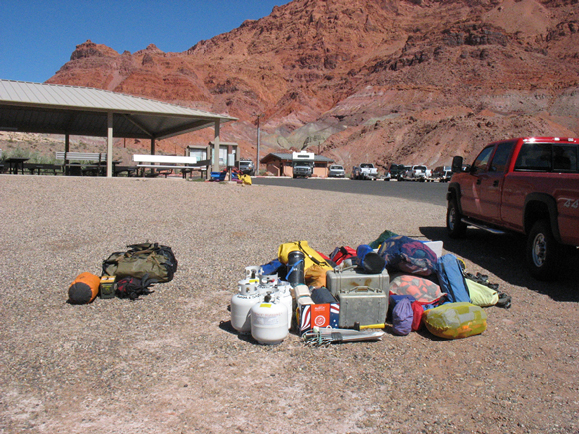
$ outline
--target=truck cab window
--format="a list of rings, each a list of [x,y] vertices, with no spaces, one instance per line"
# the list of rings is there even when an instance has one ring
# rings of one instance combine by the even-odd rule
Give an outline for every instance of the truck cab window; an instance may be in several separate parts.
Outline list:
[[[491,155],[494,148],[493,146],[489,146],[482,151],[475,160],[472,166],[472,173],[478,173],[486,171],[489,159]]]
[[[489,171],[496,172],[504,172],[511,152],[515,142],[508,142],[499,144],[490,165]]]
[[[524,143],[522,146],[515,164],[514,170],[525,171],[536,171],[549,172],[551,169],[551,144],[539,143]]]
[[[577,147],[561,145],[553,145],[553,171],[560,172],[578,172],[577,157]]]

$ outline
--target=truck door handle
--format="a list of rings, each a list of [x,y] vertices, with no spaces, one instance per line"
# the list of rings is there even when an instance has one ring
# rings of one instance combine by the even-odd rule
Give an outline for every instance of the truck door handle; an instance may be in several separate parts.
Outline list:
[[[499,183],[498,179],[497,181],[496,179],[493,183],[493,187],[498,187]]]
[[[481,179],[480,178],[478,179],[477,180],[476,184],[479,185],[481,184]]]

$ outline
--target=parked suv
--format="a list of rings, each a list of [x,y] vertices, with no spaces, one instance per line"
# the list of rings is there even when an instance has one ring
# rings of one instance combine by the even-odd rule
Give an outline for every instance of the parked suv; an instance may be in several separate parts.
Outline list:
[[[239,169],[242,174],[247,174],[253,177],[255,170],[254,164],[252,160],[240,160],[239,163]]]
[[[345,171],[342,165],[332,165],[330,167],[329,165],[328,177],[332,177],[343,178],[345,177]]]
[[[390,174],[392,179],[395,179],[400,180],[403,174],[410,166],[406,166],[401,164],[391,164],[389,171]]]

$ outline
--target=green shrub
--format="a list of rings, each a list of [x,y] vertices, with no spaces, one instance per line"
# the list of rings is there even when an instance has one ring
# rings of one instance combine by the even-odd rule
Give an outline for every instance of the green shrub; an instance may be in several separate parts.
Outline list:
[[[19,147],[14,148],[14,149],[3,152],[2,157],[3,159],[12,158],[28,158],[27,163],[38,164],[55,164],[55,157],[49,157],[45,155],[41,155],[38,151],[33,151],[26,149],[22,149]]]

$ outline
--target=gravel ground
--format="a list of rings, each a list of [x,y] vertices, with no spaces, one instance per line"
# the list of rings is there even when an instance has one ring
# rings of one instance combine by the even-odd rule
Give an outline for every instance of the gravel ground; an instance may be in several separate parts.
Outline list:
[[[77,433],[230,433],[234,432],[341,433],[575,433],[579,432],[579,313],[575,257],[558,283],[536,283],[522,269],[521,241],[516,237],[491,237],[473,229],[466,240],[458,242],[445,238],[443,207],[395,199],[277,187],[191,182],[179,179],[81,178],[0,175],[0,200],[2,211],[0,304],[2,317],[0,339],[0,432]],[[488,328],[482,335],[455,341],[438,340],[424,331],[400,338],[388,332],[381,341],[308,348],[293,333],[279,346],[262,346],[232,331],[228,306],[246,267],[274,260],[280,243],[303,239],[325,254],[342,245],[354,246],[372,241],[385,229],[409,236],[443,240],[448,250],[466,259],[467,271],[485,273],[514,299],[512,309],[487,308]],[[68,286],[81,271],[99,274],[102,260],[127,245],[148,240],[171,246],[180,262],[175,279],[136,301],[97,298],[91,305],[75,306],[66,303]]]

